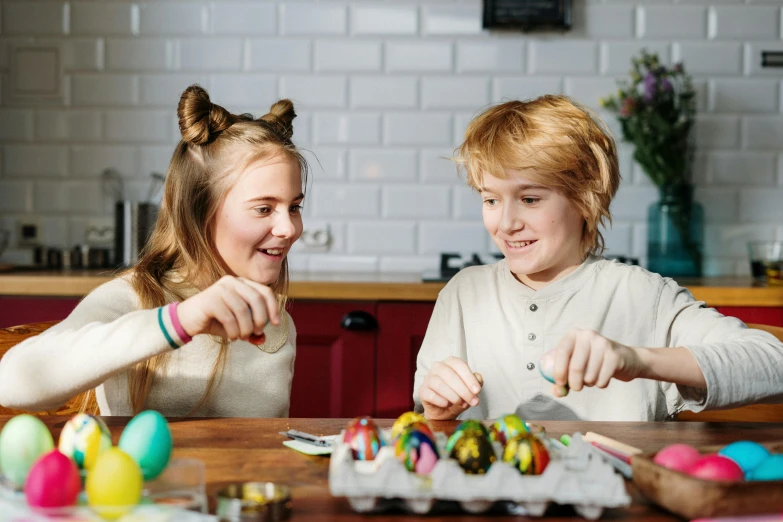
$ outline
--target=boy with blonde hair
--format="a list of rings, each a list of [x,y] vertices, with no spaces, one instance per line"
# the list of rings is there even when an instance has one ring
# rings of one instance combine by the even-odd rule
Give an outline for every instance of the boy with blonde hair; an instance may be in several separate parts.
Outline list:
[[[454,159],[467,170],[467,183],[482,196],[484,225],[505,259],[493,265],[472,267],[460,271],[440,293],[417,361],[414,396],[417,409],[431,419],[477,418],[492,419],[513,411],[528,419],[565,419],[639,421],[670,419],[683,409],[727,408],[758,401],[776,402],[783,398],[783,344],[770,334],[748,328],[740,321],[711,310],[672,280],[642,269],[602,259],[604,241],[598,226],[612,221],[609,207],[620,182],[615,143],[598,119],[564,96],[545,96],[531,101],[511,101],[490,108],[472,121]],[[538,367],[544,354],[554,359],[555,386],[543,379]],[[572,393],[558,397],[567,383]]]

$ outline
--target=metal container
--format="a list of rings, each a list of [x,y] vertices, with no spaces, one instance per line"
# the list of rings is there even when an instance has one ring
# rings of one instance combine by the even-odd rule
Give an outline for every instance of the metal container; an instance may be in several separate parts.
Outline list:
[[[115,207],[115,263],[119,266],[131,266],[138,261],[139,254],[144,247],[155,225],[158,211],[158,207],[151,203],[140,203],[124,200],[116,202]]]
[[[217,514],[221,522],[275,522],[290,519],[292,504],[290,488],[284,485],[270,482],[248,482],[229,485],[217,492]]]

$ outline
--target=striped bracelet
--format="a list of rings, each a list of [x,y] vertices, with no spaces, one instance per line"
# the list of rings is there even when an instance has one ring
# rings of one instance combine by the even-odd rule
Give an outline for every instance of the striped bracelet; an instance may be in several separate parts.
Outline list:
[[[175,301],[169,305],[169,314],[171,321],[176,333],[180,338],[184,345],[188,343],[188,342],[192,341],[192,337],[189,335],[187,333],[182,326],[178,318],[177,308],[180,303]]]
[[[158,307],[158,320],[159,326],[163,334],[170,346],[174,349],[178,349],[180,346],[174,340],[169,333],[164,323],[163,316],[163,307]]]

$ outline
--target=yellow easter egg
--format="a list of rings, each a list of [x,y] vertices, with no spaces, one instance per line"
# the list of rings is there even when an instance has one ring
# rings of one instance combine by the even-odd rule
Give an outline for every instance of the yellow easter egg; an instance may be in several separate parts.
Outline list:
[[[101,516],[106,519],[114,520],[133,510],[141,499],[143,480],[141,469],[134,459],[119,448],[111,448],[104,451],[98,456],[94,465],[87,475],[86,490],[89,505]]]

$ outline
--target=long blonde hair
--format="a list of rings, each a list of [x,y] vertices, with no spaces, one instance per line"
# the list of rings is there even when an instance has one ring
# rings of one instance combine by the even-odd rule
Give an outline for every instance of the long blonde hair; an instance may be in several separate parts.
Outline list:
[[[610,204],[618,189],[621,180],[615,144],[608,129],[599,117],[567,97],[558,95],[546,95],[530,101],[510,101],[491,107],[472,120],[466,130],[464,141],[456,150],[453,159],[467,171],[467,184],[475,190],[480,190],[485,174],[504,179],[508,177],[506,169],[525,170],[534,181],[556,189],[575,204],[584,219],[581,244],[584,253],[601,254],[604,249],[604,239],[598,226],[611,221]]]
[[[300,165],[304,192],[307,182],[307,162],[292,141],[293,130],[292,123],[296,116],[292,102],[284,98],[272,105],[269,113],[256,120],[250,114],[234,115],[222,107],[212,103],[206,91],[197,85],[192,85],[182,93],[178,106],[179,126],[182,138],[176,147],[168,167],[164,193],[155,228],[137,264],[130,270],[132,286],[139,298],[142,308],[156,308],[174,300],[182,300],[194,291],[204,290],[228,272],[216,251],[213,234],[214,219],[220,204],[241,173],[250,163],[283,154],[297,161]],[[136,364],[128,373],[129,395],[134,414],[143,410],[151,388],[154,374],[165,367],[169,352]],[[202,397],[190,412],[195,412],[205,404],[224,370],[228,354],[228,339],[219,339],[219,353]],[[270,286],[278,296],[280,309],[284,309],[288,287],[288,263],[286,258],[276,281]]]

